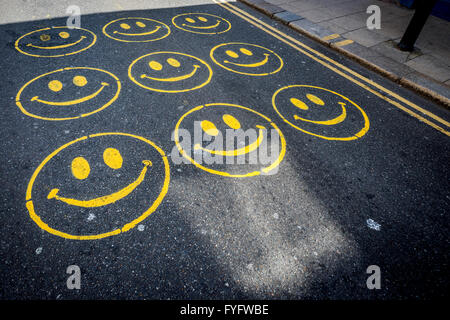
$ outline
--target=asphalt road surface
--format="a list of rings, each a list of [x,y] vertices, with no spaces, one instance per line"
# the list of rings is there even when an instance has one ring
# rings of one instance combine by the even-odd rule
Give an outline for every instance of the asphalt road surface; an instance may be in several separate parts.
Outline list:
[[[7,299],[390,299],[444,297],[448,289],[450,178],[449,111],[370,71],[238,2],[226,5],[213,4],[82,15],[80,29],[66,28],[66,18],[0,24],[1,54],[0,197],[0,298]],[[73,264],[81,268],[80,289],[69,289],[67,268]],[[368,290],[369,266],[379,267],[380,288]],[[247,139],[238,138],[225,150],[225,132],[247,131]],[[218,161],[257,153],[256,162],[249,158],[240,163]]]

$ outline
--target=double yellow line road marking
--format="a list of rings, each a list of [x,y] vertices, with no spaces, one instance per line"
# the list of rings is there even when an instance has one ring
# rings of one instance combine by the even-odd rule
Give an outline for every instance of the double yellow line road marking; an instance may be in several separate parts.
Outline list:
[[[262,30],[317,62],[354,83],[393,105],[413,117],[423,122],[446,135],[450,137],[449,127],[450,129],[450,123],[431,112],[404,98],[396,93],[369,79],[301,42],[253,16],[247,12],[230,3],[223,0],[211,0],[223,8],[258,28]]]

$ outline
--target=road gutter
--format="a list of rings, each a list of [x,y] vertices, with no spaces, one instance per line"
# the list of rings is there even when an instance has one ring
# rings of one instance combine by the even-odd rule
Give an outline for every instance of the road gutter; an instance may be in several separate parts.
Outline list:
[[[377,73],[438,103],[450,110],[450,87],[412,69],[405,65],[387,57],[383,57],[384,65],[372,60],[370,56],[364,56],[364,52],[369,49],[340,35],[337,37],[333,37],[333,32],[296,14],[262,0],[238,0],[244,3],[274,19],[281,22],[296,31],[340,53],[357,62],[367,68]]]

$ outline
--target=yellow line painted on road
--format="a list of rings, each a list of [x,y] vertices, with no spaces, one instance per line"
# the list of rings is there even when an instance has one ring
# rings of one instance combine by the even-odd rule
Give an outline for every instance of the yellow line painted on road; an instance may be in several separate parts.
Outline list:
[[[347,39],[345,40],[343,40],[335,43],[333,44],[339,47],[345,46],[354,42],[353,40]]]
[[[340,35],[338,34],[332,34],[327,36],[326,36],[322,38],[322,40],[326,41],[335,39],[340,37]]]
[[[299,41],[254,17],[250,14],[231,4],[223,2],[223,0],[212,0],[217,4],[253,25],[285,43],[307,56],[326,67],[386,101],[419,120],[429,125],[435,129],[450,137],[450,132],[420,115],[403,106],[399,102],[395,101],[371,88],[345,73],[329,64],[329,62],[358,78],[404,103],[414,109],[450,128],[450,123],[436,115],[422,108],[417,105],[373,81],[365,77],[345,66],[337,62],[323,54],[313,49]],[[327,62],[320,60],[319,57],[327,61]],[[302,49],[303,48],[311,52],[310,53]]]

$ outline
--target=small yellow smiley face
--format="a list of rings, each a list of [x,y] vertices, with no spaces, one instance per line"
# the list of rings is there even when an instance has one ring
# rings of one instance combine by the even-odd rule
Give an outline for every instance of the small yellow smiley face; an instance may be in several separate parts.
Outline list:
[[[116,100],[121,90],[121,84],[118,78],[113,74],[107,71],[99,69],[87,67],[70,67],[43,74],[27,82],[19,91],[16,97],[16,103],[20,110],[26,115],[44,120],[70,120],[85,117],[102,110],[106,108]]]
[[[16,50],[26,55],[37,57],[60,57],[75,54],[85,50],[95,44],[97,38],[95,34],[87,29],[77,28],[70,29],[64,26],[59,26],[40,29],[27,33],[16,40],[15,45]]]
[[[272,51],[264,47],[258,45],[245,43],[236,43],[225,43],[218,45],[211,50],[210,55],[211,59],[219,66],[227,70],[235,73],[253,76],[265,76],[274,74],[280,71],[283,66],[283,61],[279,55]]]
[[[176,52],[155,52],[140,57],[131,63],[128,70],[128,75],[132,81],[143,88],[154,91],[173,93],[184,92],[198,89],[204,86],[210,82],[212,75],[212,70],[208,64],[199,58],[187,54]]]
[[[197,167],[210,173],[228,177],[240,178],[275,173],[284,156],[286,147],[284,136],[275,124],[267,117],[249,108],[239,105],[224,103],[212,103],[195,107],[184,114],[177,123],[174,133],[175,143],[181,155]],[[271,158],[263,160],[263,156],[270,149]]]
[[[285,122],[300,131],[323,139],[330,140],[348,141],[360,138],[366,134],[369,129],[370,125],[369,119],[363,109],[351,100],[340,94],[330,90],[318,87],[305,85],[292,85],[281,88],[275,92],[272,98],[272,103],[275,110]]]
[[[230,22],[223,18],[215,15],[204,13],[185,13],[173,17],[172,22],[176,27],[182,30],[193,33],[210,35],[219,34],[229,31],[231,28]]]
[[[60,147],[45,158],[35,171],[28,185],[26,196],[26,205],[32,218],[43,230],[64,238],[79,240],[91,240],[103,238],[129,231],[155,211],[167,192],[170,176],[169,164],[163,151],[151,141],[139,136],[123,133],[100,133],[79,138]]]
[[[103,33],[108,37],[115,40],[123,42],[147,42],[160,40],[168,36],[171,32],[169,26],[159,21],[147,18],[137,17],[131,17],[129,18],[123,18],[114,20],[110,22],[103,27]]]

